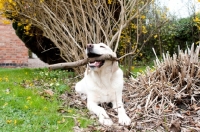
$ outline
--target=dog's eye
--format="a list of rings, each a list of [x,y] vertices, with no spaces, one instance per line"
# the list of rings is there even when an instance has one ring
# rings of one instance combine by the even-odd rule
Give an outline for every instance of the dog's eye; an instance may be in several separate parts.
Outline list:
[[[100,48],[106,48],[104,46],[100,46]]]

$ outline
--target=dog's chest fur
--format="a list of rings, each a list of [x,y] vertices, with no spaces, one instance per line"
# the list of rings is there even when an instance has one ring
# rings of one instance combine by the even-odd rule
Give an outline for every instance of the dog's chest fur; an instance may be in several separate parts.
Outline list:
[[[123,73],[121,76],[121,71],[115,72],[117,73],[112,73],[112,74],[109,72],[104,71],[106,72],[102,72],[98,73],[94,72],[89,75],[86,80],[95,80],[97,81],[93,81],[87,82],[88,87],[87,90],[87,95],[95,100],[95,102],[100,102],[98,103],[107,102],[111,102],[115,99],[116,99],[117,94],[121,91],[122,91],[123,85]]]

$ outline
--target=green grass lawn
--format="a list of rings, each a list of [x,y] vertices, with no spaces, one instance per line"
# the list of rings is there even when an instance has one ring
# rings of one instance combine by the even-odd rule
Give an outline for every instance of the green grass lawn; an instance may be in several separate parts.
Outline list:
[[[146,68],[146,66],[137,66],[132,68],[132,73],[135,73],[144,71]]]
[[[61,80],[68,77],[68,73],[66,72],[58,71],[54,71],[50,72],[46,70],[42,69],[2,69],[1,67],[0,72],[0,131],[7,132],[22,132],[26,131],[35,132],[65,132],[72,131],[75,124],[74,116],[80,124],[81,127],[85,127],[93,122],[92,121],[79,114],[78,109],[68,107],[64,108],[66,112],[62,113],[58,112],[62,102],[58,98],[59,95],[65,91],[69,91],[69,87]],[[41,94],[41,91],[48,88],[53,90],[55,94],[47,97]]]
[[[63,108],[62,104],[63,102],[59,98],[60,95],[65,92],[70,92],[70,87],[67,82],[69,82],[69,77],[73,77],[73,73],[71,73],[64,71],[49,71],[46,69],[28,69],[24,68],[14,69],[8,69],[0,68],[0,131],[7,132],[22,132],[26,131],[35,132],[61,132],[65,131],[68,132],[73,131],[73,127],[78,123],[82,127],[86,127],[90,125],[94,124],[94,121],[89,119],[86,115],[80,115],[83,113],[87,113],[87,109],[80,109],[68,107],[68,106]],[[133,67],[132,72],[134,74],[138,72],[142,72],[146,67],[142,66],[140,67]],[[54,91],[53,95],[51,92],[45,93],[44,90],[50,90]],[[65,112],[59,112],[59,109],[64,109]]]
[[[127,73],[129,77],[130,75],[135,78],[136,76],[137,78],[138,73],[143,73],[143,71],[145,71],[147,66],[134,66],[130,67],[130,71],[129,69],[128,71],[129,67],[121,66],[122,71],[123,70],[125,77],[128,77],[126,75]],[[150,66],[151,68],[154,66]]]

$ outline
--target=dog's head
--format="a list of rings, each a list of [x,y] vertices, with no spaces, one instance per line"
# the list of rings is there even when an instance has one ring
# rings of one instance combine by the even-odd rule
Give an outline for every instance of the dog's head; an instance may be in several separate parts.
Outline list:
[[[116,57],[116,53],[114,53],[110,47],[103,43],[98,43],[100,44],[88,44],[86,49],[86,53],[89,58],[98,57],[104,54],[109,54],[115,57]],[[108,66],[113,64],[113,62],[108,60],[103,60],[99,61],[89,62],[88,65],[92,70],[97,70],[105,66]],[[118,63],[117,66],[118,68]]]

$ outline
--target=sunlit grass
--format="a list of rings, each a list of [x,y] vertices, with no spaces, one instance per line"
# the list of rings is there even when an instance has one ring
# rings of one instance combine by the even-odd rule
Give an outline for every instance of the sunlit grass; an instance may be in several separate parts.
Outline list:
[[[135,66],[131,67],[131,74],[133,77],[137,77],[139,75],[144,73],[147,67],[147,66],[136,66],[134,67]],[[153,65],[148,66],[153,70],[152,71],[154,70]]]
[[[132,73],[135,73],[144,71],[146,68],[146,66],[135,66],[137,67],[132,67]]]
[[[41,79],[41,72],[52,74],[44,70],[34,69],[2,69],[1,67],[0,72],[0,127],[1,131],[9,132],[13,131],[14,132],[31,131],[39,132],[48,131],[52,132],[57,131],[72,131],[75,124],[75,117],[79,122],[82,127],[85,127],[92,122],[86,118],[80,115],[77,109],[71,108],[70,107],[64,108],[67,113],[59,113],[58,110],[61,106],[61,102],[58,98],[58,94],[68,89],[67,84],[62,84],[61,79],[58,85],[55,84],[58,79],[53,78],[59,78],[59,74],[54,73],[54,77],[49,77],[49,81],[47,78],[41,81],[47,81],[48,88],[52,88],[49,86],[52,81],[55,85],[53,90],[57,94],[49,99],[44,97],[40,95],[41,89],[46,87],[43,84],[37,87],[33,84],[33,80],[37,79]],[[64,89],[61,91],[59,91],[59,85]],[[47,77],[51,75],[46,75]]]

